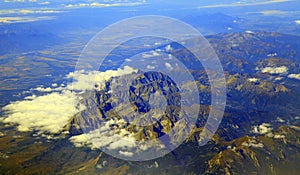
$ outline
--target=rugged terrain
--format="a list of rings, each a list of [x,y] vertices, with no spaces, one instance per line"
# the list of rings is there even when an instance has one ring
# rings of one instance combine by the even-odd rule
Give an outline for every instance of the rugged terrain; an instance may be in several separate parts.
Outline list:
[[[131,115],[132,109],[139,113],[148,113],[151,109],[149,92],[153,94],[160,93],[167,98],[167,105],[166,112],[159,116],[152,115],[151,121],[155,124],[141,127],[126,122],[122,125],[111,125],[117,135],[120,128],[134,135],[136,140],[154,140],[161,136],[166,135],[178,123],[180,128],[180,119],[178,115],[180,96],[175,84],[165,75],[153,72],[144,74],[133,81],[129,93],[130,105],[124,106],[120,98],[116,99],[111,96],[112,81],[123,81],[128,84],[130,79],[114,77],[107,81],[104,88],[84,93],[86,106],[93,106],[92,110],[86,110],[75,115],[65,127],[64,135],[55,135],[56,139],[41,136],[34,138],[38,131],[32,132],[21,132],[13,131],[13,126],[1,125],[0,146],[0,171],[9,174],[131,174],[255,174],[283,174],[287,172],[294,175],[299,171],[300,151],[300,127],[299,108],[300,100],[299,79],[296,75],[300,73],[300,37],[276,33],[260,32],[243,32],[238,33],[211,35],[208,39],[216,51],[224,68],[227,84],[227,105],[221,125],[211,141],[207,145],[199,147],[198,142],[209,111],[210,98],[210,85],[204,70],[196,65],[187,65],[197,81],[197,86],[200,92],[199,97],[203,99],[197,121],[194,126],[188,129],[189,135],[183,144],[171,153],[155,160],[143,162],[128,162],[117,159],[103,153],[99,150],[93,150],[87,145],[76,147],[69,141],[73,137],[96,129],[105,121],[116,118],[128,121],[135,120],[125,117]],[[191,58],[182,48],[172,45],[175,49],[170,52],[183,60],[181,61],[188,64]],[[119,105],[126,116],[121,116],[115,111]],[[189,104],[190,109],[197,104]],[[177,137],[183,134],[179,130]],[[185,86],[190,86],[188,81]]]

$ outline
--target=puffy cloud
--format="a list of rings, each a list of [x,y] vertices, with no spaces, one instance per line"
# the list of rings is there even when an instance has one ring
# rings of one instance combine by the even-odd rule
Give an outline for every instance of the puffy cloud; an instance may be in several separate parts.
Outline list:
[[[77,147],[83,147],[88,146],[86,147],[91,147],[93,146],[86,134],[80,134],[82,135],[72,136],[69,140]]]
[[[245,33],[252,34],[256,33],[250,30],[246,30]]]
[[[241,144],[244,146],[258,148],[262,148],[265,146],[263,144],[256,141],[257,140],[252,140],[252,138],[249,142],[245,142]]]
[[[267,67],[263,68],[261,72],[263,73],[276,74],[283,74],[288,72],[288,68],[286,66],[283,66],[279,67]]]
[[[117,150],[119,154],[124,156],[129,157],[133,156],[135,152],[148,150],[150,148],[147,144],[136,141],[134,134],[128,132],[125,128],[126,122],[123,119],[117,120],[110,119],[112,120],[105,121],[99,128],[88,133],[83,134],[76,136],[72,136],[69,140],[74,143],[75,147],[85,147],[83,146],[89,147],[93,149],[101,148],[105,148],[109,150]],[[164,148],[161,144],[157,142],[157,146],[160,148]],[[120,127],[117,128],[110,127],[114,124]]]
[[[173,68],[171,64],[166,62],[165,65],[167,69],[172,70]]]
[[[287,76],[289,77],[287,78],[296,79],[300,80],[300,74],[291,74]]]
[[[281,123],[284,123],[286,121],[284,120],[279,117],[277,117],[277,121]]]
[[[57,83],[54,83],[50,86],[55,87],[59,86],[58,85]]]
[[[27,100],[32,100],[36,98],[38,96],[35,95],[31,95],[33,96],[28,96],[23,99]]]
[[[46,92],[46,93],[53,92],[59,92],[66,89],[66,88],[62,86],[60,87],[59,88],[57,83],[54,83],[50,86],[52,87],[45,87],[41,86],[36,88],[32,88],[31,91]]]
[[[150,58],[160,56],[160,53],[156,51],[151,51],[150,53],[146,53],[142,54],[142,57],[145,58]]]
[[[115,133],[113,128],[111,128],[111,125],[116,124],[121,125],[119,124],[124,124],[124,120],[114,120],[112,119],[107,121],[101,126],[97,129],[81,135],[73,136],[69,140],[74,143],[75,146],[80,147],[84,146],[88,146],[92,148],[98,148],[107,147],[111,150],[113,150],[124,147],[125,146],[132,147],[137,146],[132,138],[134,138],[129,132],[124,129],[120,129],[119,132],[123,134],[117,134]],[[131,140],[130,144],[129,140]]]
[[[121,151],[119,151],[120,155],[122,155],[127,157],[131,157],[135,154],[134,153],[126,151],[119,150]]]
[[[280,81],[284,78],[282,77],[277,77],[276,76],[275,81]]]
[[[26,100],[22,101],[15,102],[8,105],[3,108],[4,110],[8,111],[8,116],[1,122],[16,124],[19,131],[27,131],[38,130],[55,134],[56,133],[60,133],[73,115],[77,112],[84,109],[83,107],[76,108],[76,105],[79,100],[74,94],[69,91],[65,91],[57,94],[57,92],[42,96],[32,96]]]
[[[56,134],[62,132],[64,127],[69,123],[71,118],[77,113],[85,109],[84,107],[79,105],[79,102],[81,98],[79,94],[71,92],[72,86],[68,85],[64,88],[61,84],[61,87],[53,88],[49,87],[43,88],[42,86],[32,90],[37,90],[43,92],[49,92],[48,94],[41,96],[32,95],[27,97],[23,100],[12,103],[4,107],[3,110],[6,111],[7,115],[1,122],[6,123],[16,124],[19,131],[27,131],[38,130],[42,132],[47,133]],[[100,83],[104,83],[104,80],[107,80],[113,76],[118,76],[138,71],[129,67],[124,67],[124,69],[119,69],[115,71],[111,70],[104,72],[94,72],[85,74],[81,71],[69,73],[67,77],[75,79],[74,86],[76,90],[81,91],[88,90],[92,90],[86,88],[89,87],[90,83],[94,84],[94,80]],[[58,86],[54,82],[53,86]],[[80,137],[79,140],[84,138]]]
[[[300,25],[300,20],[295,20],[295,23],[298,25]]]
[[[154,45],[157,46],[161,45],[161,43],[159,42],[155,42]]]
[[[256,78],[248,78],[248,81],[251,82],[258,82],[260,80]]]
[[[84,91],[87,90],[91,90],[95,88],[95,85],[98,85],[99,88],[102,88],[104,86],[104,82],[108,80],[112,77],[116,76],[120,76],[137,72],[137,70],[127,66],[125,66],[124,69],[113,70],[109,70],[104,72],[95,71],[87,72],[87,73],[83,71],[72,72],[67,75],[67,78],[71,79],[72,78],[74,82],[66,87],[70,90]]]
[[[132,60],[128,58],[124,60],[127,62],[132,62]]]
[[[271,129],[270,124],[266,123],[262,123],[262,124],[258,126],[254,126],[252,131],[253,133],[262,134],[266,134],[272,131],[272,127]]]
[[[50,92],[53,90],[49,87],[46,88],[40,87],[36,88],[35,90],[42,92]]]
[[[152,70],[156,68],[155,66],[147,65],[147,67],[145,68]]]
[[[169,52],[173,50],[174,49],[170,46],[172,45],[167,45],[165,49],[168,53]]]

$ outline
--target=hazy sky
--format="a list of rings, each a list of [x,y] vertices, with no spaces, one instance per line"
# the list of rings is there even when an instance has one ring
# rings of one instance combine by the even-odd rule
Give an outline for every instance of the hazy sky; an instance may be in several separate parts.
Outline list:
[[[288,15],[298,19],[300,12],[299,8],[300,6],[300,0],[242,0],[238,1],[230,0],[190,0],[186,1],[180,0],[54,0],[50,1],[44,0],[5,0],[0,2],[0,22],[8,23],[20,21],[29,22],[39,20],[51,19],[59,13],[69,12],[74,9],[85,8],[92,8],[98,11],[103,11],[102,9],[113,7],[114,16],[116,16],[119,9],[130,11],[138,11],[136,15],[155,14],[171,16],[175,14],[199,12],[206,13],[222,13],[234,16],[244,17],[250,14],[259,13],[266,15]],[[39,19],[32,19],[32,16],[39,16]],[[16,19],[16,17],[20,17],[24,17],[21,19]],[[132,13],[133,17],[136,14]],[[179,10],[185,10],[183,12]],[[124,8],[117,8],[122,7]]]
[[[75,5],[76,4],[90,4],[94,3],[105,4],[130,4],[136,3],[138,6],[138,3],[144,3],[156,5],[170,5],[175,6],[175,5],[195,7],[206,8],[232,7],[250,6],[259,5],[281,4],[285,4],[287,3],[291,4],[291,2],[299,4],[299,0],[242,0],[238,1],[230,0],[213,0],[215,1],[209,0],[190,0],[186,1],[180,0],[54,0],[50,1],[44,0],[3,0],[5,1],[0,1],[0,5],[5,8],[6,7],[36,6],[51,7],[56,6],[56,7],[60,6],[62,7],[69,4]]]

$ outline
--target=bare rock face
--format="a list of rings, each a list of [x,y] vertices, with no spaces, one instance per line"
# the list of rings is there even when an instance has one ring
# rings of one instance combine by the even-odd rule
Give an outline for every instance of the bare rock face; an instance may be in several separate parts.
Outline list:
[[[130,75],[119,77],[115,77],[106,82],[105,88],[103,89],[85,93],[82,102],[86,107],[86,109],[75,116],[72,122],[73,124],[70,130],[74,133],[81,133],[77,129],[87,132],[97,129],[106,121],[113,119],[121,119],[128,123],[124,126],[112,126],[116,128],[121,127],[125,127],[128,132],[135,133],[136,140],[147,140],[156,139],[168,133],[173,129],[173,133],[178,130],[179,135],[175,133],[174,137],[182,138],[181,133],[191,131],[188,127],[186,131],[181,130],[186,127],[187,122],[186,119],[188,114],[184,113],[180,113],[182,107],[186,109],[194,107],[192,106],[181,106],[181,96],[178,88],[172,79],[162,73],[152,72],[148,72],[138,76],[134,75]],[[131,78],[135,76],[135,80]],[[197,116],[199,114],[193,114]]]

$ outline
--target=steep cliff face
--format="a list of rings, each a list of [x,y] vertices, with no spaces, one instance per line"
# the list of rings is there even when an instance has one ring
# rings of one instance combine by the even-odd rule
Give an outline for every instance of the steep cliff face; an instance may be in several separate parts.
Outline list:
[[[115,131],[122,128],[134,135],[137,141],[143,141],[152,140],[167,135],[175,142],[183,139],[193,128],[203,126],[204,122],[209,110],[206,106],[201,107],[197,104],[193,104],[191,99],[186,100],[183,105],[181,98],[182,93],[190,93],[179,89],[175,82],[169,77],[162,73],[152,72],[148,72],[140,75],[130,75],[119,77],[114,77],[107,81],[105,88],[85,93],[82,102],[87,108],[75,116],[71,122],[70,129],[70,133],[78,134],[84,132],[86,133],[98,129],[106,122],[112,119],[120,119],[124,121],[124,125],[114,125],[110,128]],[[202,112],[199,115],[197,109],[201,109]]]

